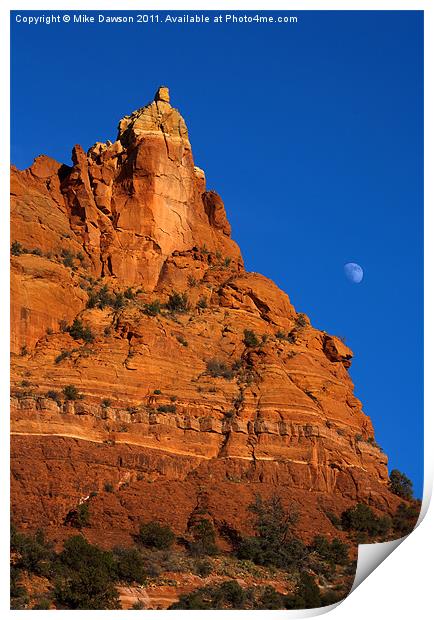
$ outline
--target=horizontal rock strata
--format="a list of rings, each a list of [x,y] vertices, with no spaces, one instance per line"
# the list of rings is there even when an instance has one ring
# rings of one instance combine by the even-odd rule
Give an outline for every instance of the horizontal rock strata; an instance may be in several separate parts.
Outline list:
[[[331,531],[325,510],[339,511],[361,500],[386,513],[396,509],[397,499],[387,490],[387,458],[375,443],[372,425],[354,394],[349,370],[353,353],[340,339],[314,328],[307,317],[295,310],[286,294],[266,277],[245,271],[239,248],[232,239],[222,199],[215,191],[207,191],[204,171],[195,166],[185,121],[170,103],[168,88],[160,88],[152,103],[121,119],[116,142],[96,143],[86,152],[79,146],[74,146],[71,167],[41,155],[27,170],[11,169],[12,270],[11,274],[12,392],[11,423],[12,504],[16,522],[31,528],[46,526],[54,538],[65,536],[64,520],[69,511],[83,501],[92,501],[89,536],[104,543],[131,536],[142,519],[157,518],[169,522],[181,534],[199,498],[205,493],[208,509],[216,524],[228,523],[241,531],[250,529],[246,508],[255,494],[280,493],[284,500],[298,503],[301,535]],[[107,482],[116,492],[104,492]]]

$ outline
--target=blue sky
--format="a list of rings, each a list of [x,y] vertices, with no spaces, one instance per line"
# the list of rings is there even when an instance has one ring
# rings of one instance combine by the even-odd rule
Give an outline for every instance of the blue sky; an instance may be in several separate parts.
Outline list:
[[[87,24],[20,25],[12,18],[12,116],[11,161],[20,168],[28,166],[41,152],[69,164],[71,149],[76,142],[87,148],[97,140],[115,139],[118,119],[148,102],[159,84],[169,85],[173,105],[179,108],[187,121],[196,164],[206,171],[208,188],[215,188],[223,197],[236,241],[241,246],[247,269],[267,275],[288,293],[297,310],[308,314],[314,326],[344,337],[356,354],[351,371],[356,393],[374,424],[377,440],[389,456],[391,468],[400,468],[414,481],[416,494],[421,497],[423,476],[423,35],[423,13],[414,11],[297,12],[298,24]],[[358,286],[346,281],[342,266],[350,260],[362,265],[366,274]]]

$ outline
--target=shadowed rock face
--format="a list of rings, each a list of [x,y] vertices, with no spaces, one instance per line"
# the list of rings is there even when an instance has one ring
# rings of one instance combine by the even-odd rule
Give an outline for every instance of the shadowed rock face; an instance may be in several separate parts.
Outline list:
[[[299,504],[301,536],[331,531],[324,509],[339,511],[359,500],[385,512],[395,509],[398,500],[387,491],[387,457],[368,441],[375,433],[354,392],[348,372],[353,352],[337,338],[313,328],[306,316],[297,313],[284,292],[262,275],[245,272],[239,248],[232,239],[222,199],[215,191],[206,191],[204,172],[194,165],[187,129],[179,112],[171,106],[168,89],[161,86],[152,103],[121,119],[117,142],[97,143],[86,152],[79,145],[74,147],[72,168],[40,155],[28,170],[12,169],[12,241],[17,242],[12,258],[12,501],[16,522],[29,527],[46,526],[54,538],[65,535],[64,518],[69,511],[93,492],[91,538],[107,545],[128,538],[147,517],[169,522],[181,534],[200,499],[206,497],[207,509],[217,525],[226,523],[242,531],[251,530],[246,509],[256,491],[266,496],[275,491]],[[90,328],[91,336],[66,331],[75,319]],[[68,385],[76,386],[82,398],[65,401],[61,391]],[[117,492],[103,493],[107,481]],[[155,309],[155,299],[164,307]]]

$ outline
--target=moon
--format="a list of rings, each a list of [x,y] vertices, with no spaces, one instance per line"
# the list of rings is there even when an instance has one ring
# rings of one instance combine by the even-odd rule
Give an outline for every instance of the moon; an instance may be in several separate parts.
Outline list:
[[[356,263],[352,262],[345,264],[344,269],[345,274],[348,280],[353,283],[358,284],[362,281],[364,274],[362,267]]]

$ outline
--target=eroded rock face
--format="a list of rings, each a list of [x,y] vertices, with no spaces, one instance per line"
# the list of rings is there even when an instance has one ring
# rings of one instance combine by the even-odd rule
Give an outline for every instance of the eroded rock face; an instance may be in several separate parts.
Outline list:
[[[74,147],[71,168],[41,155],[27,171],[12,170],[12,384],[12,501],[16,522],[29,527],[48,526],[53,537],[64,535],[64,516],[93,492],[91,538],[107,545],[129,537],[147,517],[167,521],[182,534],[199,500],[206,493],[207,510],[215,522],[249,531],[247,507],[256,491],[266,496],[275,491],[299,504],[301,536],[331,530],[324,508],[339,510],[362,500],[387,513],[396,508],[397,500],[387,489],[387,457],[369,440],[375,433],[355,394],[348,370],[353,352],[338,339],[313,328],[306,316],[297,313],[286,294],[263,275],[246,272],[219,194],[206,190],[205,174],[195,166],[184,120],[171,105],[168,89],[161,87],[152,103],[121,119],[117,141],[94,144],[87,153],[79,146]],[[65,400],[62,390],[71,384],[80,392],[79,400]],[[68,330],[75,318],[91,331]],[[114,486],[115,494],[103,493],[107,481]]]
[[[342,362],[345,368],[349,368],[351,364],[351,360],[353,356],[352,352],[342,341],[342,340],[334,336],[326,335],[324,339],[324,351],[329,360],[333,362]]]

